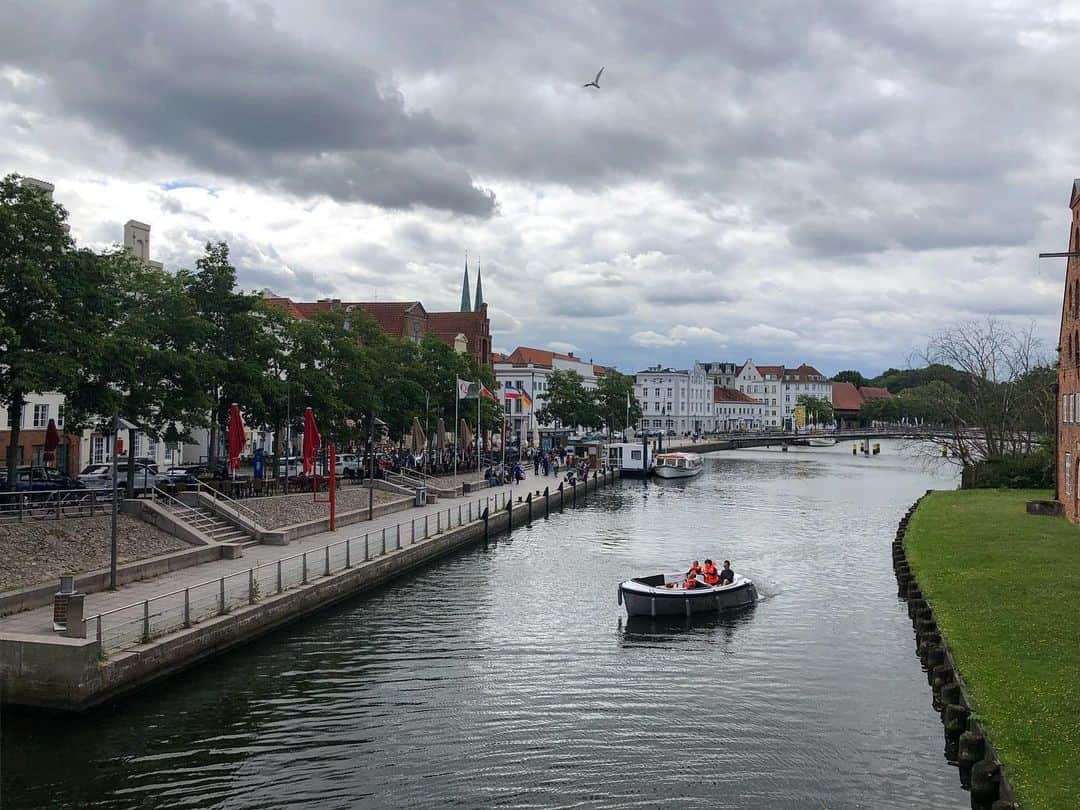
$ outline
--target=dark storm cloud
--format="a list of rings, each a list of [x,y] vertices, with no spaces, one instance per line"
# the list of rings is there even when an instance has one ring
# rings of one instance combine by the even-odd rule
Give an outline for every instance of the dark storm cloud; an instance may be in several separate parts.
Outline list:
[[[364,201],[392,209],[422,205],[482,216],[493,212],[494,195],[475,186],[468,171],[444,156],[446,148],[468,142],[467,131],[438,121],[428,112],[406,110],[404,98],[364,65],[326,54],[316,43],[306,43],[284,33],[262,5],[249,17],[219,3],[168,4],[160,2],[138,7],[115,1],[91,5],[28,3],[8,8],[8,18],[20,23],[0,28],[0,63],[46,80],[45,87],[25,91],[46,96],[55,115],[79,117],[118,137],[139,152],[178,155],[203,170],[302,195],[325,194],[341,201]],[[30,103],[25,94],[9,90],[16,102]]]

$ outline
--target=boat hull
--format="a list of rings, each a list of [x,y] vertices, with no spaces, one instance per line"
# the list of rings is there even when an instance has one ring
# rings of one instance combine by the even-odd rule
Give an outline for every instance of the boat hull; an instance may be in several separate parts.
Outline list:
[[[690,469],[664,466],[656,466],[653,471],[657,477],[670,479],[679,478],[689,478],[697,476],[703,471],[703,467],[689,468]]]
[[[619,590],[619,600],[625,605],[628,616],[672,616],[711,613],[743,607],[757,603],[758,596],[755,585],[750,579],[739,578],[734,584],[722,587],[703,587],[688,591],[678,588],[649,587],[630,580],[621,584]]]

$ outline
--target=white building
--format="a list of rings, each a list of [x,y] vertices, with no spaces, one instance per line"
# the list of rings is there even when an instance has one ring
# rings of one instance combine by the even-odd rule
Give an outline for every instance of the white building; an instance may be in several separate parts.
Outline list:
[[[698,362],[691,369],[677,370],[657,366],[638,372],[635,376],[635,396],[642,407],[641,431],[661,430],[665,432],[673,430],[678,434],[701,433],[709,429],[714,420],[712,397],[712,387],[704,367]]]
[[[765,423],[765,406],[762,400],[732,388],[713,386],[713,420],[711,429],[715,432],[761,431]]]
[[[548,378],[553,371],[574,371],[581,376],[585,389],[595,389],[606,372],[606,368],[584,360],[571,353],[563,354],[541,349],[519,346],[509,355],[492,354],[493,366],[499,390],[495,393],[504,409],[511,417],[511,430],[522,439],[522,446],[528,446],[534,425],[539,429],[550,428],[555,425],[541,423],[537,415],[548,402]],[[531,407],[524,404],[522,399],[506,399],[507,384],[519,391],[524,391],[532,400]],[[578,426],[559,426],[573,429]]]
[[[800,396],[807,396],[832,402],[832,383],[814,367],[803,363],[797,368],[783,370],[783,425],[790,430],[794,424],[794,409]]]

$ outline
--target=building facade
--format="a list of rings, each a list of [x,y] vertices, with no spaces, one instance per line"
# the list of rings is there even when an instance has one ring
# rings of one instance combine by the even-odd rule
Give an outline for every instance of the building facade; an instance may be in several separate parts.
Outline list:
[[[695,363],[692,368],[679,370],[657,366],[638,372],[635,376],[634,394],[643,409],[639,428],[643,432],[661,431],[682,434],[704,433],[714,423],[713,404],[713,387],[702,363]]]
[[[1080,369],[1080,258],[1070,257],[1067,263],[1058,347],[1058,392],[1057,493],[1067,518],[1074,523],[1080,523],[1080,488],[1077,483],[1080,472]],[[1080,178],[1073,182],[1069,206],[1072,214],[1068,243],[1069,252],[1080,251]]]
[[[740,432],[761,431],[764,427],[766,409],[762,400],[733,388],[716,385],[713,388],[713,420],[711,428],[712,432]]]
[[[575,356],[572,352],[564,354],[537,348],[520,346],[508,355],[498,355],[494,357],[493,367],[498,387],[496,394],[504,410],[510,419],[509,431],[521,438],[523,448],[529,444],[534,426],[538,430],[555,428],[554,423],[540,421],[539,414],[549,400],[548,379],[553,371],[573,371],[581,375],[585,389],[595,389],[606,372],[606,368]],[[532,403],[528,405],[521,397],[507,398],[510,390],[525,393]],[[560,426],[572,430],[579,426]]]

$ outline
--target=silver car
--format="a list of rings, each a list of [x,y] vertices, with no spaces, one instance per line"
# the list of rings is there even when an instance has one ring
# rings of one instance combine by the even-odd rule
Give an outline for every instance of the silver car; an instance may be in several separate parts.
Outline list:
[[[84,469],[77,479],[89,489],[106,490],[113,488],[111,464],[91,464]],[[167,481],[167,476],[158,474],[147,464],[137,462],[134,467],[134,488],[137,493],[147,493]],[[126,461],[117,463],[117,488],[122,490],[126,487],[128,476],[128,465]]]

